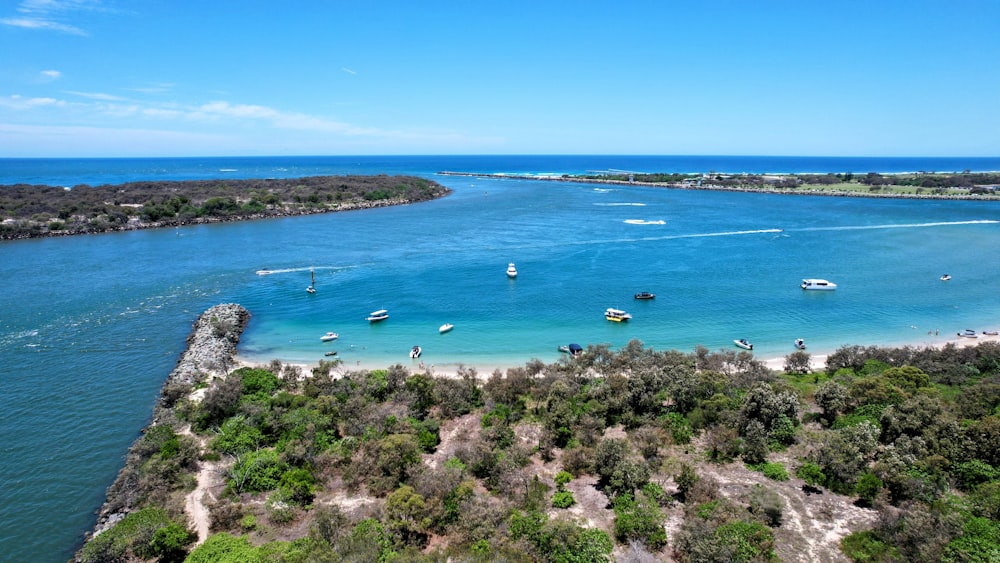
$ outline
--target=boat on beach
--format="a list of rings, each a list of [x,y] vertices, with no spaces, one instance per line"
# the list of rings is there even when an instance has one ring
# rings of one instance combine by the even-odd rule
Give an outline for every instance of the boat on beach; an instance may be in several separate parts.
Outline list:
[[[377,322],[385,320],[389,317],[388,311],[384,309],[379,309],[381,310],[373,311],[366,319],[367,321],[372,322]]]
[[[452,330],[454,327],[454,325],[450,323],[445,323],[439,327],[439,333],[443,334],[448,332]]]
[[[410,351],[409,356],[409,357],[414,359],[419,358],[422,353],[422,350],[420,346],[413,346]]]
[[[736,346],[748,350],[753,350],[753,344],[746,339],[742,338],[741,339],[737,339],[733,341]]]
[[[994,330],[985,330],[981,332],[984,335],[991,336],[995,336],[1000,335],[1000,331]]]
[[[639,300],[647,300],[655,298],[655,294],[647,291],[641,291],[643,292],[638,292],[634,294],[634,299]]]
[[[319,340],[326,342],[335,340],[339,338],[339,334],[332,332],[328,332],[319,338],[321,339]]]
[[[612,308],[608,308],[605,312],[605,318],[610,321],[617,322],[621,322],[626,321],[632,318],[630,314],[623,310]]]
[[[837,284],[824,279],[809,278],[811,279],[803,279],[800,287],[804,290],[824,290],[829,291],[836,290]]]
[[[978,334],[972,329],[966,329],[963,331],[956,334],[960,337],[969,338],[978,338]]]
[[[515,264],[512,262],[508,264],[506,272],[507,276],[512,279],[517,277],[518,273]]]

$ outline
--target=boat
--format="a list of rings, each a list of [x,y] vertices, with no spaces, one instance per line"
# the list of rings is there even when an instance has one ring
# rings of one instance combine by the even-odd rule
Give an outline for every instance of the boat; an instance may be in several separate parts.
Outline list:
[[[948,274],[943,274],[940,278],[941,281],[947,281],[951,280],[951,276]]]
[[[320,340],[325,342],[327,341],[331,341],[335,340],[339,338],[339,334],[332,332],[327,332],[327,333],[320,337]]]
[[[270,271],[272,270],[266,269],[256,270],[256,275],[261,276],[269,275],[274,272]]]
[[[621,322],[626,321],[632,318],[630,314],[623,310],[612,308],[608,308],[605,312],[605,318],[610,321],[617,322]]]
[[[583,347],[580,345],[575,343],[571,343],[567,345],[562,345],[557,348],[561,352],[569,354],[575,357],[581,355],[583,352]]]
[[[416,359],[414,358],[419,358],[422,353],[422,350],[420,346],[413,346],[410,351],[409,356],[411,358]]]
[[[753,350],[753,345],[748,340],[741,338],[742,339],[737,339],[733,341],[735,345],[741,348],[748,350]]]
[[[384,309],[374,311],[365,319],[371,322],[377,322],[382,321],[388,318],[388,311]]]
[[[306,289],[307,292],[313,294],[316,292],[315,287],[315,279],[314,270],[310,268],[311,278],[311,283]]]
[[[326,356],[335,356],[339,353],[336,351],[329,351],[324,354]]]
[[[794,344],[796,349],[802,350],[806,349],[806,346],[803,339],[799,338],[795,340]]]
[[[957,333],[958,337],[973,338],[978,338],[977,334],[974,330],[970,329],[966,329],[962,332]]]
[[[982,331],[982,335],[995,336],[1000,335],[1000,331],[994,330],[986,330]]]
[[[634,299],[641,300],[655,299],[655,294],[646,291],[642,291],[634,294]]]
[[[514,263],[512,261],[510,264],[509,262],[506,272],[507,276],[512,279],[517,277],[518,273]]]
[[[823,279],[803,279],[800,287],[804,290],[824,290],[831,291],[837,289],[837,284]]]
[[[450,323],[445,323],[439,327],[439,333],[443,334],[444,333],[451,331],[454,327],[454,325]]]

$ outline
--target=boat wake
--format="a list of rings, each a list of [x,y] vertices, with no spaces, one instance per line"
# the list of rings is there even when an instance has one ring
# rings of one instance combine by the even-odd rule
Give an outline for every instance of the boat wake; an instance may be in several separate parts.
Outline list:
[[[901,224],[867,225],[855,226],[817,227],[795,229],[799,231],[835,231],[858,230],[888,229],[901,228],[922,228],[946,226],[989,224],[1000,223],[1000,221],[995,220],[972,220],[968,221],[940,222]]]
[[[631,219],[625,219],[624,223],[636,225],[663,225],[667,223],[663,220],[653,220]]]
[[[313,267],[308,267],[285,268],[275,269],[262,269],[256,271],[257,275],[264,276],[286,273],[307,272],[311,270],[318,271],[324,270],[335,271],[343,270],[349,268],[344,266],[317,266]]]
[[[595,203],[592,205],[599,206],[606,206],[613,207],[622,206],[626,206],[643,207],[647,205],[645,203],[623,202],[616,203]]]

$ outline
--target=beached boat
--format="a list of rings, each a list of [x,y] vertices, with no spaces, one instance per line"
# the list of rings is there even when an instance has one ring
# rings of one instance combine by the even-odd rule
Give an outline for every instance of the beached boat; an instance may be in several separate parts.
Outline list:
[[[733,341],[735,345],[741,348],[748,350],[752,350],[754,345],[746,339],[740,338],[742,339],[737,339]]]
[[[806,349],[806,346],[803,339],[799,338],[795,340],[794,344],[796,349],[802,350]]]
[[[621,322],[626,321],[632,318],[630,314],[623,310],[612,308],[608,308],[605,312],[605,318],[610,321],[617,322]]]
[[[509,278],[516,278],[518,274],[517,270],[514,263],[512,262],[510,263],[509,263],[507,268],[506,273]]]
[[[978,334],[974,330],[970,329],[966,329],[963,331],[956,334],[960,337],[969,338],[978,338]]]
[[[837,284],[823,279],[803,279],[800,287],[804,290],[825,290],[829,291],[837,289]]]
[[[311,278],[311,283],[306,289],[307,292],[312,294],[316,293],[315,286],[315,277],[314,270],[310,268]]]
[[[339,338],[339,334],[332,332],[327,332],[327,333],[320,337],[320,340],[325,342],[327,341],[331,341],[335,340]]]
[[[984,335],[991,336],[995,336],[1000,335],[1000,331],[994,330],[985,330],[981,332]]]
[[[948,274],[943,274],[940,278],[941,281],[949,281],[951,280],[951,276]]]
[[[382,321],[388,318],[388,311],[384,309],[374,311],[365,319],[371,322],[377,322]]]
[[[451,331],[454,327],[454,325],[450,323],[445,323],[439,327],[439,333],[443,334],[444,333]]]
[[[410,351],[409,356],[411,358],[419,358],[422,353],[422,350],[420,346],[413,346]]]
[[[646,291],[642,291],[634,294],[634,299],[641,300],[655,299],[655,294]]]

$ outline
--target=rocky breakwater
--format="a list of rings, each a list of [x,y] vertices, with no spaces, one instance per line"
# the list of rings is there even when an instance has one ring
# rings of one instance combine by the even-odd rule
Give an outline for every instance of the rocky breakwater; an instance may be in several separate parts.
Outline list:
[[[251,315],[244,307],[237,304],[220,304],[207,309],[196,321],[187,341],[187,347],[163,386],[150,423],[129,449],[124,466],[107,492],[106,501],[100,510],[92,537],[111,527],[132,511],[140,508],[144,501],[163,492],[149,490],[150,482],[142,467],[154,452],[150,452],[144,442],[145,435],[155,426],[171,426],[178,434],[183,433],[183,425],[177,419],[174,408],[180,398],[189,395],[196,385],[215,376],[224,375],[233,367],[237,344]]]

